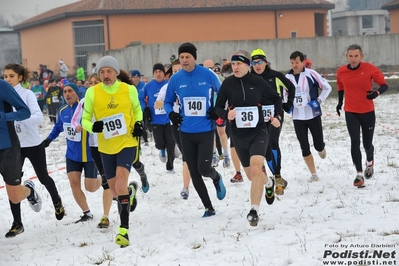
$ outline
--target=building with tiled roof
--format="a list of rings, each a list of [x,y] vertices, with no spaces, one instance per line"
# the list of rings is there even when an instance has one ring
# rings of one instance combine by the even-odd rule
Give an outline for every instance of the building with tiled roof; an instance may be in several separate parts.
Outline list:
[[[328,36],[327,29],[327,11],[334,8],[334,4],[324,0],[182,0],[169,1],[149,0],[83,0],[78,2],[50,10],[16,25],[14,29],[20,31],[23,63],[30,68],[36,68],[40,63],[45,64],[56,73],[58,69],[58,61],[62,58],[71,68],[78,63],[87,67],[86,56],[89,53],[123,48],[136,43],[148,44],[152,43],[218,41],[248,40],[286,38],[307,38],[323,36]]]
[[[390,21],[390,33],[399,33],[399,0],[394,0],[382,6],[382,9],[388,10],[389,11]]]

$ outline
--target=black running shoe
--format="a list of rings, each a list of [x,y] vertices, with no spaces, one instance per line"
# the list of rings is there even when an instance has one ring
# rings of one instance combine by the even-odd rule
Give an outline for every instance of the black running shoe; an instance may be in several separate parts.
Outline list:
[[[252,209],[251,209],[247,216],[247,220],[249,221],[251,227],[252,226],[256,226],[258,225],[259,217],[256,210]]]
[[[203,218],[205,218],[213,216],[217,213],[215,211],[212,207],[210,208],[206,208],[204,213],[202,217]]]
[[[273,204],[275,198],[274,189],[275,182],[273,178],[272,177],[268,177],[272,179],[273,185],[270,187],[265,187],[265,197],[266,201],[269,205]]]
[[[91,220],[93,220],[93,215],[91,215],[91,216],[84,213],[83,217],[82,215],[80,219],[75,222],[75,223],[84,222]]]
[[[24,232],[24,228],[22,222],[13,222],[11,229],[5,235],[6,238],[10,238],[15,237],[15,236]]]
[[[59,197],[59,201],[58,202],[53,204],[55,209],[55,215],[57,220],[62,220],[65,214],[64,208],[62,202],[61,197]]]

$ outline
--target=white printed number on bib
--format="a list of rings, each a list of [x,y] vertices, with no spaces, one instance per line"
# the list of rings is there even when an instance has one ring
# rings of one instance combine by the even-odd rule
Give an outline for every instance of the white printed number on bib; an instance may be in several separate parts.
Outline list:
[[[127,129],[125,120],[124,116],[121,112],[120,114],[115,115],[101,119],[104,123],[103,134],[105,139],[108,139],[116,137],[123,135],[127,133]]]
[[[259,121],[259,116],[258,107],[254,106],[255,107],[239,107],[235,108],[236,110],[236,116],[235,120],[237,128],[255,128],[257,125]]]
[[[77,133],[72,126],[71,123],[63,123],[64,130],[66,138],[71,141],[77,142],[81,141],[81,132]]]
[[[307,101],[307,96],[306,92],[299,91],[299,93],[297,89],[297,92],[295,93],[294,106],[297,107],[303,107],[307,106],[308,100]]]
[[[158,108],[160,109],[154,109],[156,115],[162,115],[166,114],[165,110],[162,108]]]
[[[52,99],[53,104],[54,103],[58,103],[59,101],[59,100],[58,96],[53,96]]]
[[[184,99],[183,97],[184,107],[184,112],[185,116],[202,116],[202,117],[206,116],[206,97],[185,97]]]
[[[41,92],[34,92],[34,93],[36,97],[36,99],[39,99],[40,95],[41,97]]]
[[[23,123],[16,121],[14,123],[15,130],[19,138],[24,138],[28,136],[27,133],[26,128],[25,130],[25,125]]]
[[[274,105],[263,105],[262,108],[262,110],[264,118],[264,122],[268,122],[270,120],[270,116],[274,115]]]

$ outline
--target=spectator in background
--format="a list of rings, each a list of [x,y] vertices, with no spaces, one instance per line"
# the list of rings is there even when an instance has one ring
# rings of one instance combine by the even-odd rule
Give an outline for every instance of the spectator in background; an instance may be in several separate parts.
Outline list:
[[[40,84],[43,84],[43,80],[41,80],[41,77],[43,69],[43,64],[39,64],[39,70],[38,75],[39,79],[38,77]]]
[[[62,103],[62,99],[63,93],[62,88],[57,85],[57,81],[55,80],[51,80],[50,84],[51,84],[48,90],[45,98],[49,113],[50,122],[52,122],[56,125],[57,116],[57,112]]]
[[[37,71],[33,71],[32,75],[32,79],[37,79],[40,83],[40,76],[38,72]]]
[[[85,72],[82,66],[78,63],[77,65],[76,76],[77,80],[85,80]]]
[[[148,82],[148,77],[142,76],[142,79],[141,79],[146,85]]]
[[[48,81],[52,79],[53,75],[54,74],[52,70],[49,69],[48,70],[46,65],[43,65],[43,68],[40,74],[40,78],[38,78],[42,81],[41,83],[42,85],[45,80],[49,80]]]
[[[91,64],[92,68],[92,73],[97,73],[97,70],[96,63],[93,63]]]
[[[35,79],[33,80],[32,81],[32,85],[30,90],[35,94],[35,95],[41,111],[43,111],[43,106],[44,108],[45,102],[46,91],[44,87],[44,86],[39,84],[39,80]],[[47,79],[46,81],[48,82]]]
[[[170,58],[170,62],[171,64],[176,60],[176,56],[173,54]]]
[[[61,79],[64,78],[66,79],[68,74],[68,70],[69,70],[67,66],[62,59],[59,60],[60,68],[60,75]]]
[[[49,85],[49,81],[45,81],[44,83],[43,81],[43,86],[46,92],[48,91]]]
[[[303,54],[304,58],[304,59],[303,63],[305,68],[307,68],[311,69],[312,67],[312,62],[309,58],[308,59],[306,54],[305,54]]]
[[[85,81],[81,80],[77,80],[76,85],[78,86],[79,90],[79,99],[83,99],[85,96],[85,92],[86,94],[87,87],[84,86],[83,83]]]

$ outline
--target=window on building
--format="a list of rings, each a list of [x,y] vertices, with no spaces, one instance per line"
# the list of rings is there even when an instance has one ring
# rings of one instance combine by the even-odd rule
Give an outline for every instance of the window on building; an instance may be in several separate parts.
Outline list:
[[[373,28],[373,19],[372,15],[366,15],[362,16],[362,25],[363,29],[372,28]]]
[[[87,21],[73,22],[74,48],[74,52],[75,60],[76,64],[80,64],[84,68],[86,69],[87,63],[87,53],[100,52],[105,51],[104,30],[104,24],[102,20],[93,20],[91,21]]]
[[[297,32],[292,32],[290,33],[291,37],[292,38],[297,38]]]
[[[338,31],[338,36],[342,36],[343,32],[342,33],[342,29],[338,29],[337,33]]]

